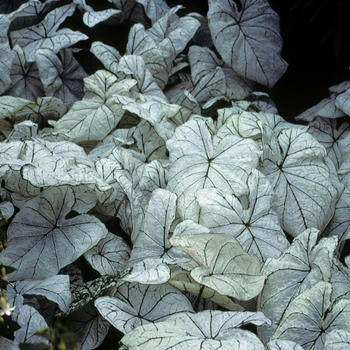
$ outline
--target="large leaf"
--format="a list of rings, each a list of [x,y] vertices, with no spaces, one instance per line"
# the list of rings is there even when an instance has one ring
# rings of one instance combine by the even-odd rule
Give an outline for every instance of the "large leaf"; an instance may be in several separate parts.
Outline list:
[[[266,134],[263,140],[270,149],[269,154],[264,155],[265,159],[260,170],[268,177],[274,188],[276,195],[274,204],[274,208],[278,215],[283,229],[292,235],[295,236],[307,228],[314,227],[323,230],[329,222],[334,213],[335,204],[341,194],[331,182],[330,171],[324,160],[326,153],[326,149],[308,133],[298,129],[285,129],[278,133],[276,142],[274,136]]]
[[[285,313],[284,316],[274,334],[272,338],[279,338],[298,342],[305,350],[312,349],[325,349],[324,344],[326,339],[326,335],[332,331],[339,330],[349,331],[348,324],[348,319],[350,315],[350,300],[345,298],[339,299],[332,305],[330,297],[332,288],[330,283],[321,281],[292,300]]]
[[[271,87],[276,83],[286,70],[287,66],[286,62],[281,58],[280,54],[282,47],[282,39],[279,32],[279,17],[271,8],[267,0],[241,0],[241,8],[239,11],[236,4],[233,0],[210,0],[208,16],[210,30],[215,46],[225,62],[229,65],[239,74],[249,79],[256,81],[261,84]]]
[[[248,139],[239,138],[232,135],[226,137],[215,147],[213,146],[210,133],[205,123],[200,120],[192,120],[177,128],[174,137],[167,141],[167,145],[170,155],[169,159],[171,164],[169,171],[169,177],[167,189],[175,193],[178,197],[178,211],[182,220],[191,219],[197,222],[200,209],[194,195],[198,189],[216,187],[226,193],[233,193],[238,196],[248,192],[247,180],[248,176],[252,169],[258,166],[260,151],[254,142]]]
[[[75,59],[71,50],[65,49],[60,51],[61,61],[58,57],[51,49],[39,49],[35,54],[36,61],[40,72],[40,77],[45,89],[46,96],[51,96],[59,98],[69,105],[73,104],[76,101],[82,99],[84,94],[83,83],[83,78],[88,77],[84,70]]]
[[[268,180],[258,171],[254,168],[248,180],[249,191],[248,209],[244,203],[244,199],[240,200],[232,195],[225,194],[216,189],[206,189],[200,190],[196,193],[196,197],[201,208],[199,223],[211,229],[212,232],[223,233],[229,234],[236,238],[243,248],[250,254],[255,254],[263,262],[268,258],[277,258],[289,245],[287,240],[279,224],[277,216],[271,208],[274,198],[274,194]]]
[[[71,46],[79,41],[89,39],[86,35],[78,31],[73,31],[69,29],[65,28],[57,30],[62,22],[69,16],[70,16],[74,13],[76,6],[73,2],[71,4],[59,7],[53,10],[38,24],[31,27],[11,32],[10,35],[12,44],[21,46],[25,54],[27,61],[31,62],[35,61],[35,53],[37,49],[44,48],[50,49],[55,53],[56,53],[63,48]]]
[[[70,219],[66,219],[66,215],[70,212],[75,200],[72,190],[67,186],[48,188],[40,193],[40,195],[26,202],[20,211],[13,219],[8,229],[8,248],[1,253],[1,259],[4,264],[14,267],[16,271],[11,274],[11,278],[18,279],[42,279],[56,274],[63,267],[74,261],[85,252],[93,247],[102,238],[106,236],[108,231],[102,223],[96,218],[87,214],[79,215]]]
[[[99,298],[95,301],[95,305],[102,316],[108,320],[113,326],[123,333],[127,333],[138,326],[151,322],[155,322],[164,320],[170,316],[178,313],[189,312],[193,312],[192,306],[185,296],[175,288],[168,284],[152,285],[146,285],[135,283],[126,283],[119,287],[115,298],[106,296]]]
[[[0,95],[10,86],[11,82],[10,73],[13,61],[15,56],[11,49],[8,38],[7,33],[9,28],[10,22],[6,15],[0,14],[0,69],[1,73],[0,84]]]
[[[170,243],[180,249],[185,251],[199,265],[191,270],[191,277],[199,283],[211,288],[221,294],[233,297],[242,300],[249,300],[258,295],[261,291],[265,282],[266,276],[260,273],[260,263],[257,257],[246,253],[241,247],[237,240],[231,236],[226,234],[201,234],[203,235],[174,236],[170,239]]]
[[[315,284],[320,281],[330,281],[334,253],[337,243],[336,237],[324,238],[317,244],[319,232],[315,229],[308,229],[297,236],[289,248],[277,259],[268,259],[261,272],[267,275],[267,279],[262,292],[258,298],[258,310],[262,311],[273,322],[270,327],[263,326],[259,331],[259,335],[262,340],[267,341],[271,336],[278,325],[286,309],[296,295],[301,293]]]
[[[204,349],[212,349],[241,350],[245,349],[264,350],[264,346],[254,333],[238,328],[241,326],[247,324],[261,325],[270,321],[261,313],[247,312],[233,312],[211,311],[208,310],[195,314],[184,313],[172,316],[166,321],[159,323],[152,323],[139,327],[125,335],[121,340],[122,345],[121,349],[138,348],[143,347],[161,350],[190,348],[195,350]]]

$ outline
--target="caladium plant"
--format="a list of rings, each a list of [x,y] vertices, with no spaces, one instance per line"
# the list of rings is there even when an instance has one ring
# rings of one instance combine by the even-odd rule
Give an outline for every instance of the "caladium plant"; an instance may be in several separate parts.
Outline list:
[[[171,8],[162,0],[110,1],[100,8],[79,0],[66,3],[31,1],[0,1],[0,94],[0,156],[1,200],[0,207],[1,245],[0,260],[8,270],[0,285],[7,295],[2,297],[1,316],[10,314],[17,327],[11,339],[0,327],[0,345],[3,350],[18,350],[21,345],[50,347],[50,337],[42,338],[40,334],[54,332],[58,322],[80,336],[80,349],[94,349],[100,346],[112,326],[122,333],[120,349],[216,348],[229,349],[336,349],[350,347],[349,309],[350,297],[350,257],[344,257],[344,244],[349,238],[350,201],[349,196],[349,123],[338,124],[336,118],[350,115],[347,99],[350,89],[349,82],[330,88],[330,98],[295,118],[306,122],[302,125],[285,122],[266,95],[257,91],[257,82],[271,88],[285,72],[287,64],[281,57],[282,39],[279,33],[278,17],[266,0],[241,0],[239,8],[234,0],[209,0],[207,17],[194,13],[179,17],[180,6]],[[78,52],[86,49],[87,34],[100,26],[112,30],[129,28],[124,38],[126,47],[93,39],[86,54],[101,62],[101,68],[86,74]],[[70,29],[67,20],[72,15],[84,32]],[[82,261],[89,265],[88,273],[79,267]]]

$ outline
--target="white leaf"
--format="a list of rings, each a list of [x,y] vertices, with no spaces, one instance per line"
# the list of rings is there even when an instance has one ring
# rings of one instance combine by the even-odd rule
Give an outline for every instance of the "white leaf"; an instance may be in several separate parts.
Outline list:
[[[240,326],[251,323],[257,325],[270,322],[262,313],[246,312],[228,312],[207,310],[196,314],[184,313],[172,316],[164,322],[154,323],[150,323],[139,327],[128,333],[121,339],[121,343],[128,348],[136,348],[143,347],[161,350],[166,350],[171,348],[178,349],[196,349],[194,350],[207,349],[242,350],[244,349],[265,350],[264,346],[254,333],[239,328]]]
[[[171,249],[170,251],[171,245],[168,240],[168,236],[172,222],[175,218],[176,202],[176,195],[166,190],[160,189],[156,189],[152,194],[150,199],[141,230],[134,243],[130,259],[130,265],[141,261],[146,258],[152,258],[156,259],[161,258],[168,261],[172,261],[173,255]]]
[[[168,281],[170,277],[170,269],[167,264],[163,263],[162,259],[146,258],[141,261],[137,263],[132,266],[132,273],[126,276],[123,280],[130,282],[136,282],[144,284],[160,284],[164,283]]]
[[[274,339],[274,340],[269,341],[267,345],[267,350],[303,350],[303,349],[300,345],[293,341],[287,340],[278,339]]]
[[[268,259],[261,272],[267,275],[267,279],[262,292],[258,298],[258,310],[263,312],[272,322],[272,326],[268,327],[262,326],[258,332],[260,337],[263,341],[267,341],[271,336],[278,325],[292,299],[297,295],[314,285],[320,281],[329,281],[331,276],[331,270],[334,253],[337,243],[336,237],[324,238],[316,245],[319,233],[317,229],[308,229],[297,236],[289,248],[277,259]]]
[[[138,326],[152,322],[162,321],[174,314],[186,312],[193,312],[192,306],[185,296],[181,294],[178,290],[168,284],[152,285],[146,285],[135,283],[126,283],[119,287],[115,298],[106,296],[99,298],[95,301],[95,305],[102,316],[106,319],[116,328],[123,333],[127,333]]]
[[[40,279],[49,277],[56,274],[63,267],[74,261],[85,252],[93,247],[102,238],[106,236],[108,231],[102,223],[96,218],[87,214],[79,215],[70,219],[66,219],[67,214],[71,211],[75,198],[72,190],[67,186],[48,188],[40,193],[38,197],[28,200],[12,221],[8,229],[8,249],[2,252],[1,259],[4,264],[14,267],[16,271],[11,274],[11,278],[20,279]]]
[[[10,77],[10,73],[13,61],[15,57],[14,53],[13,53],[9,44],[8,35],[9,26],[11,22],[7,16],[3,14],[0,14],[0,69],[1,73],[0,82],[0,95],[10,86],[12,80]]]
[[[228,194],[227,195],[215,189],[205,189],[197,191],[196,197],[201,208],[199,223],[211,229],[212,232],[229,234],[236,238],[244,250],[251,254],[255,254],[263,263],[268,258],[277,258],[289,245],[289,244],[279,224],[277,216],[272,210],[271,207],[274,200],[274,194],[268,180],[254,168],[248,180],[249,191],[248,208],[237,198]]]
[[[84,24],[91,28],[95,26],[97,24],[103,22],[113,16],[118,15],[120,16],[121,22],[124,18],[122,11],[114,9],[108,9],[100,11],[94,11],[94,10],[91,6],[87,5],[85,0],[73,0],[76,4],[80,6],[86,11],[83,16],[83,20]]]
[[[30,280],[20,281],[14,284],[13,288],[22,295],[38,295],[43,296],[52,301],[58,304],[59,308],[64,312],[67,312],[71,299],[69,276],[67,275],[55,275],[44,280],[38,281]]]
[[[20,343],[29,343],[33,344],[38,343],[49,343],[46,341],[41,337],[36,335],[37,329],[42,329],[49,328],[45,320],[38,311],[34,308],[28,305],[23,305],[20,309],[16,315],[15,320],[21,328],[14,333],[15,340]]]
[[[146,95],[151,96],[156,96],[166,100],[165,96],[148,69],[145,65],[145,63],[142,57],[135,55],[125,55],[120,59],[119,64],[118,71],[131,71],[132,75],[138,82],[137,86],[140,92]]]
[[[110,328],[110,324],[100,315],[98,313],[96,309],[94,308],[92,303],[90,303],[78,311],[67,316],[65,320],[65,326],[72,332],[81,335],[79,343],[81,350],[89,350],[98,348],[105,338]]]
[[[282,39],[279,32],[279,17],[271,8],[267,0],[241,0],[241,8],[239,12],[236,3],[231,0],[210,0],[208,16],[210,30],[215,46],[225,62],[229,65],[239,74],[247,78],[269,87],[273,87],[286,70],[287,66],[286,62],[281,58],[280,54],[282,47]]]
[[[350,344],[350,332],[347,330],[338,329],[340,330],[334,330],[326,334],[324,345],[325,350],[326,349],[339,350],[344,350],[348,348]]]
[[[91,48],[90,50],[103,64],[105,68],[115,74],[117,74],[118,70],[119,62],[121,56],[117,50],[114,47],[110,46],[98,41],[96,41],[91,44]]]
[[[350,300],[345,298],[339,299],[332,305],[330,298],[332,288],[330,283],[321,281],[292,300],[287,309],[272,338],[277,338],[296,341],[306,350],[311,349],[326,349],[324,346],[326,334],[336,330],[349,330],[347,323],[348,318],[350,314]]]
[[[44,96],[44,91],[43,86],[40,80],[38,68],[36,62],[27,62],[22,49],[20,46],[16,45],[13,50],[15,56],[11,70],[11,84],[6,92],[6,94],[27,99],[29,100],[36,101],[37,97]]]
[[[317,117],[309,124],[308,132],[318,141],[326,148],[327,154],[333,162],[338,170],[347,156],[341,151],[349,148],[350,142],[350,137],[348,136],[350,133],[350,125],[345,122],[338,126],[336,120]]]
[[[73,31],[69,29],[65,28],[56,31],[60,25],[67,17],[72,15],[75,10],[76,5],[72,3],[68,5],[62,6],[55,9],[48,13],[42,22],[36,25],[16,31],[9,32],[13,45],[18,45],[22,47],[28,62],[33,62],[35,59],[35,53],[37,49],[44,48],[51,49],[55,54],[61,49],[72,45],[79,41],[89,39],[86,35],[78,31]]]
[[[115,275],[119,271],[125,269],[130,255],[130,249],[128,245],[120,237],[108,232],[107,236],[103,238],[92,248],[84,253],[84,256],[93,268],[98,271],[102,275]]]
[[[248,193],[247,179],[252,169],[258,167],[260,151],[253,140],[239,138],[232,135],[225,137],[215,148],[212,142],[210,133],[205,123],[200,120],[191,120],[177,128],[174,137],[167,141],[167,147],[170,154],[169,158],[170,162],[169,177],[167,188],[178,196],[178,211],[180,216],[183,220],[188,219],[198,221],[199,210],[200,210],[195,198],[196,191],[203,188],[207,188],[216,187],[222,191],[228,193],[235,193],[237,196]]]
[[[170,70],[171,66],[166,60],[161,50],[157,46],[153,39],[147,34],[145,29],[142,24],[136,24],[130,29],[126,51],[127,55],[138,55],[142,57],[147,67],[151,73],[160,88],[162,89],[166,86],[168,79],[168,74]]]
[[[84,94],[83,87],[83,80],[87,75],[84,70],[75,59],[72,53],[69,49],[65,49],[60,52],[62,58],[62,62],[53,51],[49,49],[38,49],[35,54],[36,61],[40,72],[40,77],[45,89],[46,96],[51,96],[59,98],[69,105],[73,104],[76,101],[82,99]]]
[[[294,237],[307,228],[314,227],[323,230],[329,222],[334,213],[335,202],[339,199],[340,194],[330,180],[330,171],[324,161],[326,154],[325,148],[308,133],[298,129],[286,129],[277,134],[277,144],[272,143],[274,136],[270,135],[266,139],[267,144],[274,145],[268,157],[264,156],[264,162],[260,170],[267,176],[274,188],[276,195],[274,205],[274,209],[278,214],[282,228]]]
[[[56,122],[50,122],[55,127],[55,131],[68,133],[72,138],[76,142],[96,140],[102,140],[110,132],[114,129],[121,119],[124,113],[122,106],[119,102],[118,98],[112,95],[125,94],[135,85],[136,81],[130,80],[118,81],[118,78],[113,74],[104,70],[100,70],[94,74],[84,79],[85,91],[85,96],[83,100],[75,102],[70,110],[66,115]]]
[[[295,117],[295,120],[299,121],[301,120],[311,122],[317,117],[330,118],[338,118],[342,117],[346,115],[342,110],[336,107],[336,94],[333,93],[328,97],[322,100],[316,105],[308,109]]]
[[[226,234],[203,234],[201,235],[174,236],[170,239],[170,243],[176,247],[186,252],[199,265],[191,270],[191,277],[199,283],[211,288],[223,295],[226,295],[241,300],[250,300],[260,293],[264,285],[266,276],[260,273],[260,263],[257,257],[244,252],[242,248],[235,238]]]
[[[170,8],[165,1],[161,0],[135,0],[139,3],[142,4],[146,13],[147,17],[151,19],[152,23],[153,24],[160,18],[166,14],[170,9]]]

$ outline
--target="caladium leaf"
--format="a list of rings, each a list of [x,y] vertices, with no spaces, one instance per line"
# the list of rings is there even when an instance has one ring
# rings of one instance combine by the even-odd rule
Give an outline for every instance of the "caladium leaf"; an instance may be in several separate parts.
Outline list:
[[[70,105],[76,101],[82,99],[84,95],[83,82],[83,78],[88,77],[84,70],[75,59],[71,50],[67,49],[60,50],[61,61],[58,57],[51,49],[38,49],[35,54],[36,61],[40,72],[40,77],[45,89],[46,96],[51,96],[59,98],[66,103]]]
[[[120,341],[123,345],[122,349],[144,346],[161,350],[172,348],[210,349],[240,350],[247,349],[264,350],[264,346],[254,333],[239,328],[240,326],[251,323],[259,326],[270,321],[261,313],[247,312],[227,312],[206,310],[195,314],[185,313],[169,317],[166,321],[157,323],[152,323],[141,326],[126,334]]]
[[[157,46],[153,39],[148,35],[143,25],[139,24],[135,24],[131,29],[129,33],[127,48],[126,49],[126,53],[130,55],[132,54],[141,56],[145,62],[146,65],[160,88],[162,89],[166,86],[171,66],[166,60],[161,50]]]
[[[14,333],[15,339],[18,343],[49,343],[46,341],[35,333],[39,330],[37,329],[42,329],[49,328],[45,320],[41,315],[34,307],[27,305],[23,305],[15,316],[15,320],[21,328]]]
[[[76,4],[80,6],[85,12],[83,16],[83,20],[84,24],[91,28],[98,24],[99,23],[103,22],[113,16],[114,16],[118,15],[120,18],[119,22],[122,22],[124,18],[123,14],[121,10],[113,9],[109,9],[101,11],[94,11],[94,10],[91,6],[87,5],[85,0],[73,0]]]
[[[173,287],[168,284],[154,285],[146,285],[135,283],[126,283],[118,288],[118,292],[114,298],[106,296],[99,298],[95,301],[95,305],[102,316],[106,319],[116,328],[123,333],[127,333],[138,326],[151,322],[155,322],[164,320],[170,316],[178,313],[189,312],[193,312],[191,304],[183,294]]]
[[[120,59],[119,64],[118,71],[125,72],[127,73],[129,71],[134,79],[136,79],[138,83],[137,86],[140,92],[146,95],[151,96],[156,96],[166,100],[166,98],[159,86],[157,84],[152,75],[145,65],[143,58],[137,55],[125,55]]]
[[[334,259],[331,279],[332,287],[332,297],[331,295],[332,302],[338,298],[343,297],[350,299],[350,268],[349,270],[350,262],[350,258],[348,255],[345,259],[345,267],[338,259]]]
[[[132,265],[132,273],[128,275],[124,278],[124,281],[132,282],[136,282],[144,284],[159,284],[164,283],[168,281],[170,277],[170,269],[168,265],[164,263],[162,259],[146,258],[141,261],[137,263]]]
[[[251,93],[249,85],[245,82],[243,78],[239,77],[238,74],[233,71],[231,67],[224,65],[224,62],[220,60],[216,57],[215,53],[208,48],[204,47],[194,46],[190,46],[188,57],[190,62],[191,68],[191,72],[192,80],[196,85],[201,77],[205,76],[210,72],[215,70],[219,65],[224,72],[226,84],[226,89],[221,88],[221,92],[224,93],[223,97],[227,97],[231,99],[243,99]],[[217,92],[215,96],[220,96]],[[208,98],[203,100],[208,102]]]
[[[7,35],[10,23],[11,23],[7,16],[0,14],[0,69],[2,73],[0,80],[0,95],[10,86],[11,82],[10,74],[12,65],[15,58],[15,56],[11,49]]]
[[[101,316],[91,303],[89,303],[81,309],[69,315],[65,320],[65,325],[70,331],[80,335],[79,344],[82,349],[96,349],[102,343],[106,336],[110,328],[110,324]]]
[[[342,117],[346,115],[341,109],[337,108],[336,104],[336,94],[333,93],[328,97],[322,100],[316,105],[308,109],[295,117],[295,120],[299,121],[301,120],[311,122],[317,117],[328,118],[338,118]]]
[[[332,330],[331,332],[327,333],[325,338],[324,347],[325,349],[340,350],[345,349],[349,346],[350,342],[350,332],[347,330],[340,329],[338,330]]]
[[[273,145],[271,141],[274,137],[270,134],[266,143],[274,146],[268,157],[265,157],[262,167],[259,169],[268,177],[274,188],[276,194],[274,208],[278,215],[283,229],[294,237],[307,228],[314,227],[323,230],[329,222],[334,213],[335,204],[339,197],[340,193],[330,180],[330,171],[324,161],[326,154],[325,148],[308,133],[297,129],[285,129],[278,133],[277,138],[277,144]]]
[[[20,348],[17,342],[13,341],[2,336],[0,338],[0,345],[1,349],[6,350],[20,350]]]
[[[98,271],[102,275],[114,275],[119,271],[125,269],[130,255],[130,248],[124,241],[121,237],[115,235],[109,232],[108,232],[107,236],[103,238],[91,249],[84,253],[84,256],[93,268]]]
[[[178,213],[183,220],[187,219],[191,219],[198,222],[199,208],[198,204],[195,199],[195,192],[200,189],[205,188],[216,187],[226,193],[235,193],[237,196],[248,193],[248,189],[246,181],[251,170],[258,167],[260,151],[257,146],[252,140],[239,138],[232,135],[226,137],[215,147],[213,146],[210,133],[205,123],[200,120],[191,120],[177,128],[174,137],[167,141],[167,146],[170,154],[169,158],[170,162],[169,175],[167,189],[178,195]]]
[[[173,286],[183,292],[188,292],[197,297],[200,296],[206,299],[210,300],[216,304],[221,306],[228,310],[233,311],[244,311],[243,307],[235,303],[228,297],[219,293],[212,289],[204,286],[200,284],[193,279],[188,271],[179,270],[171,274],[171,278],[168,282]]]
[[[124,12],[125,16],[125,20],[126,20],[130,23],[130,27],[134,24],[141,23],[146,26],[148,26],[147,20],[145,17],[143,6],[135,0],[109,0],[109,2],[111,2],[119,9]]]
[[[36,197],[27,201],[12,221],[8,229],[8,248],[0,254],[3,263],[12,266],[16,269],[10,276],[14,279],[40,279],[49,277],[56,274],[63,267],[74,261],[85,252],[93,247],[101,239],[106,236],[108,231],[102,223],[96,218],[87,214],[79,215],[70,219],[65,218],[70,211],[76,199],[71,188],[63,186],[47,188]]]
[[[343,330],[348,331],[347,321],[350,314],[350,300],[345,298],[339,299],[332,304],[330,299],[332,288],[330,283],[321,281],[292,300],[287,309],[272,338],[278,338],[296,341],[305,349],[323,349],[326,338],[326,334],[336,330]]]
[[[270,341],[269,341],[267,345],[267,350],[303,350],[303,348],[297,343],[293,341],[280,339],[275,339]]]
[[[284,73],[287,67],[287,63],[281,58],[280,54],[282,47],[282,39],[279,32],[279,17],[271,8],[267,0],[241,0],[241,10],[238,10],[236,3],[232,0],[210,0],[208,16],[210,30],[215,46],[225,62],[229,65],[239,74],[247,78],[269,87],[273,87],[274,85]]]
[[[17,45],[12,49],[15,56],[11,70],[11,84],[6,92],[6,94],[34,101],[38,98],[36,97],[44,96],[44,90],[40,77],[37,65],[35,62],[27,62],[22,48]]]
[[[161,258],[167,261],[171,261],[174,257],[170,250],[171,246],[168,240],[168,236],[172,222],[175,218],[176,204],[176,195],[164,189],[156,189],[152,194],[150,199],[141,230],[134,243],[130,259],[131,264],[141,261],[146,258]]]
[[[142,4],[146,13],[147,17],[151,19],[152,23],[153,24],[159,19],[165,15],[170,9],[170,8],[167,4],[167,3],[162,0],[135,0],[139,3]]]
[[[339,169],[343,162],[344,158],[341,149],[347,149],[350,142],[350,137],[346,137],[350,134],[350,125],[345,122],[338,127],[336,120],[328,119],[324,118],[316,117],[313,122],[309,123],[309,127],[308,132],[314,137],[326,148],[327,154],[336,166],[336,169]]]
[[[94,74],[84,79],[85,91],[85,96],[83,100],[75,102],[69,112],[57,122],[50,122],[54,125],[55,131],[68,133],[76,143],[77,142],[96,140],[102,140],[108,133],[114,129],[121,119],[124,113],[122,106],[119,102],[118,98],[112,95],[126,94],[137,82],[134,80],[128,80],[118,81],[117,77],[111,73],[101,69]]]
[[[288,306],[296,295],[301,293],[315,284],[320,281],[330,281],[334,252],[337,245],[337,241],[336,237],[323,238],[317,245],[319,231],[315,229],[308,229],[297,236],[289,248],[277,259],[268,259],[262,269],[262,273],[267,275],[267,279],[262,292],[258,298],[258,310],[263,312],[272,322],[271,327],[262,326],[259,330],[259,336],[263,341],[267,341],[271,336],[278,325]]]
[[[164,56],[169,64],[173,61],[178,54],[182,52],[190,40],[195,34],[200,25],[199,21],[192,17],[188,16],[183,17],[173,16],[183,7],[180,5],[172,8],[149,29],[147,30],[147,34],[152,38],[162,52]]]
[[[204,189],[197,191],[196,197],[201,208],[199,223],[211,229],[212,232],[223,233],[229,234],[236,238],[244,250],[250,254],[254,254],[263,262],[268,258],[277,258],[289,245],[287,240],[279,224],[277,216],[271,209],[274,198],[274,194],[271,186],[268,180],[258,171],[253,169],[248,181],[249,190],[248,205],[247,209],[243,201],[231,195],[227,195],[216,189]]]
[[[75,10],[76,5],[72,2],[71,4],[59,7],[51,11],[39,24],[10,33],[10,37],[13,44],[21,46],[25,54],[27,61],[31,62],[35,61],[35,53],[37,49],[44,48],[50,49],[56,53],[63,48],[71,46],[79,41],[89,39],[86,35],[78,31],[73,31],[66,28],[57,30],[60,25],[67,17],[72,15]]]
[[[22,295],[38,295],[43,296],[48,299],[56,303],[63,312],[67,312],[71,299],[71,295],[69,285],[69,275],[56,275],[39,281],[32,280],[28,280],[20,281],[15,283],[11,283],[12,288],[18,293]]]
[[[223,295],[234,297],[240,300],[250,300],[259,294],[263,287],[266,276],[260,273],[260,263],[257,257],[246,253],[234,237],[226,234],[201,234],[203,235],[174,236],[170,239],[170,243],[176,247],[186,252],[199,265],[191,270],[191,276],[195,281],[213,289]]]
[[[94,41],[91,45],[90,51],[102,62],[105,68],[115,74],[117,74],[119,65],[119,61],[121,57],[119,53],[114,47],[110,46],[98,41]]]

